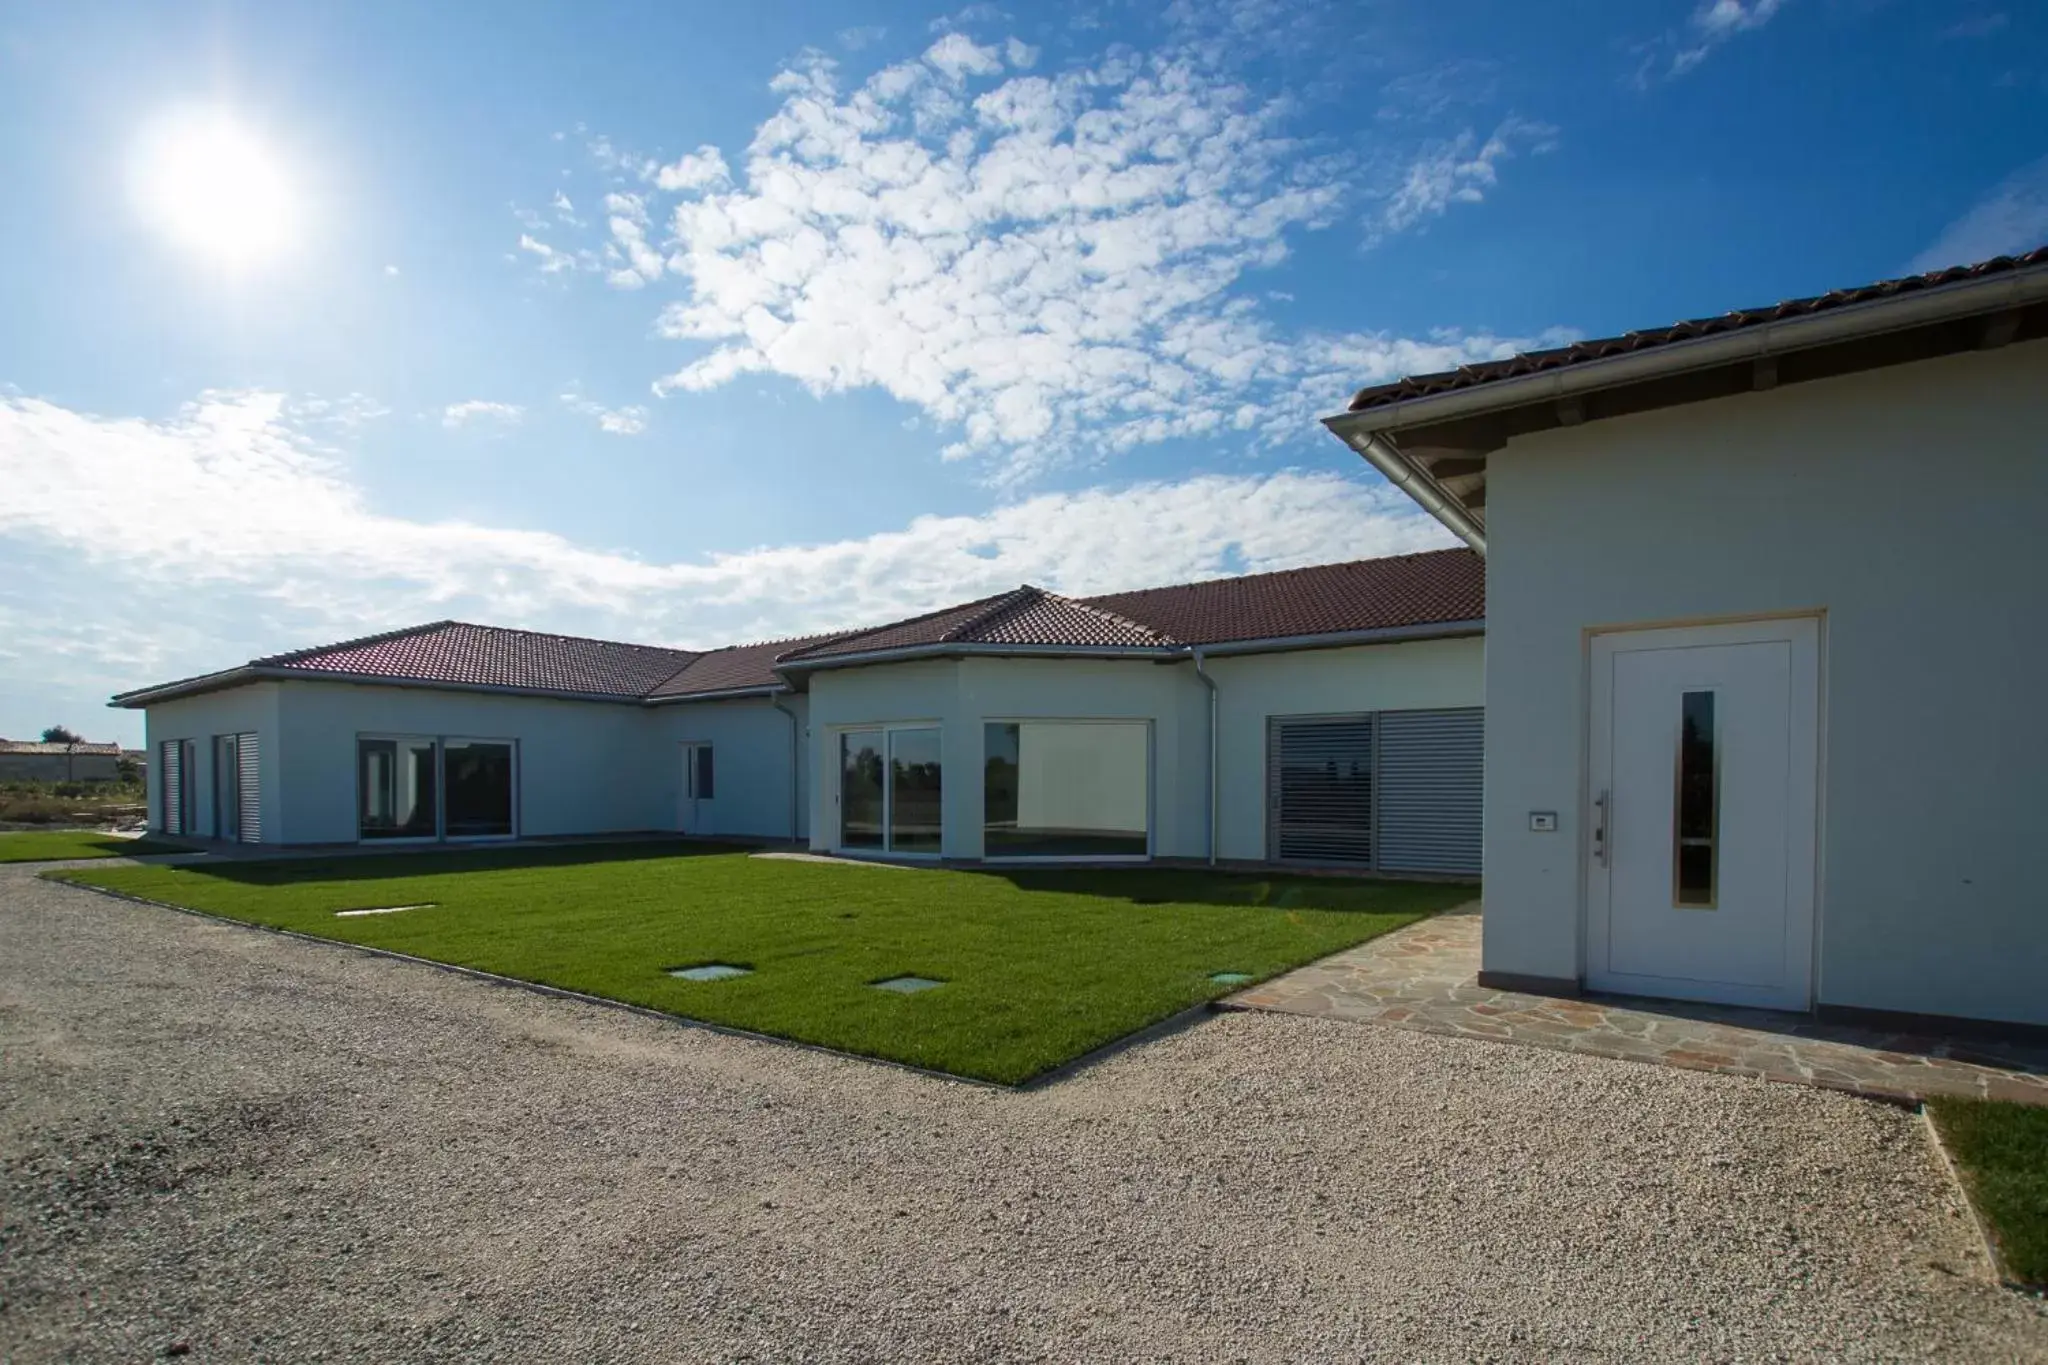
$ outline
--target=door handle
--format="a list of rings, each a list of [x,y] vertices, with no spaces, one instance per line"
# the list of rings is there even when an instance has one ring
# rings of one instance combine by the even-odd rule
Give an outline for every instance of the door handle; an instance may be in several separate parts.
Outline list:
[[[1596,816],[1593,832],[1593,855],[1598,865],[1604,868],[1609,865],[1611,806],[1610,792],[1603,789],[1594,801]]]

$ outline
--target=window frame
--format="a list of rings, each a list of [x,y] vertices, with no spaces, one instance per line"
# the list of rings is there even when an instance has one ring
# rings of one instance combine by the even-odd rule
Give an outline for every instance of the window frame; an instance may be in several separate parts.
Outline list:
[[[523,828],[522,789],[523,767],[520,741],[514,737],[464,734],[435,734],[378,730],[356,732],[351,743],[354,780],[354,815],[357,825],[356,844],[379,847],[390,846],[401,847],[443,844],[505,843],[520,840]],[[433,834],[372,837],[363,834],[363,782],[362,745],[366,741],[405,744],[427,743],[431,746],[434,787]],[[445,753],[449,743],[502,745],[510,748],[511,826],[509,834],[447,835]]]
[[[980,822],[977,827],[982,842],[982,863],[1043,865],[1113,863],[1142,864],[1155,860],[1157,840],[1156,721],[1151,717],[1012,715],[989,715],[981,718]],[[1145,852],[1122,854],[1066,854],[1056,855],[1006,854],[990,855],[987,844],[987,727],[993,725],[1016,725],[1020,727],[1030,724],[1142,726],[1145,733]]]

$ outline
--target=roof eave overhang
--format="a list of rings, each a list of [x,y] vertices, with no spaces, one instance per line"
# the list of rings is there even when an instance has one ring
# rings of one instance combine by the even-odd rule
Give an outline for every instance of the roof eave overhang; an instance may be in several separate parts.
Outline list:
[[[1352,432],[1391,432],[1459,417],[1552,401],[1566,396],[1738,361],[1787,354],[1821,345],[2020,308],[2048,300],[2048,264],[1969,280],[1568,365],[1549,370],[1325,417],[1324,425],[1348,440]]]
[[[1410,625],[1227,642],[1187,647],[1180,657],[1198,653],[1206,658],[1399,643],[1424,640],[1478,636],[1485,633],[1484,617]]]
[[[136,709],[173,700],[265,681],[316,681],[357,685],[519,696],[619,704],[639,704],[643,698],[638,694],[613,694],[407,678],[344,672],[250,665],[199,678],[115,695],[108,704],[113,708]]]
[[[770,697],[784,694],[792,690],[785,684],[771,684],[719,689],[700,692],[647,697],[642,704],[649,706],[659,706],[684,703]]]
[[[1329,416],[1324,425],[1474,549],[1485,553],[1485,459],[1516,431],[1554,428],[1666,406],[1922,358],[1904,332],[1940,339],[1940,329],[1982,318],[1985,325],[1967,341],[1935,353],[2000,346],[2017,335],[2022,316],[2035,318],[2030,334],[2039,334],[2039,308],[2048,301],[2048,264],[1801,315]],[[1810,356],[1834,361],[1779,368],[1781,358]],[[1731,386],[1716,370],[1739,377],[1739,386]]]
[[[777,665],[777,672],[790,680],[801,674],[842,668],[936,659],[972,657],[1071,658],[1149,660],[1170,660],[1181,656],[1184,651],[1180,645],[1139,646],[1005,645],[942,643],[785,661]]]

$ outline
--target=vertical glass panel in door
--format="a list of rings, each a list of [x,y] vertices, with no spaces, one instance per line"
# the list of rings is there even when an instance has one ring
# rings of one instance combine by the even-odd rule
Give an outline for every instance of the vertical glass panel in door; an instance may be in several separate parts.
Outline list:
[[[881,731],[844,732],[840,738],[841,770],[841,847],[881,849],[884,845],[884,777],[882,751],[883,736]]]
[[[393,740],[359,739],[359,834],[364,839],[399,838],[433,838],[437,834],[435,745],[433,740]]]
[[[937,728],[890,731],[889,736],[889,848],[898,853],[940,853],[942,820],[940,738]]]
[[[1715,908],[1717,898],[1718,864],[1718,738],[1716,732],[1716,697],[1713,691],[1687,691],[1681,697],[1681,728],[1677,766],[1674,830],[1674,905],[1684,908]]]
[[[469,838],[509,836],[513,833],[513,751],[510,743],[451,741],[444,746],[443,759],[446,838]]]

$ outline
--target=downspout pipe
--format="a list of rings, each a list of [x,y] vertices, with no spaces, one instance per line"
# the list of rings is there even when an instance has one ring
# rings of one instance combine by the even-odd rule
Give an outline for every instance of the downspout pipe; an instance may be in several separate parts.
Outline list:
[[[1483,558],[1487,549],[1484,533],[1457,503],[1446,496],[1434,481],[1426,477],[1382,433],[1353,430],[1340,433],[1351,446],[1400,490],[1466,542]]]
[[[1212,676],[1207,673],[1205,656],[1201,647],[1189,647],[1196,675],[1206,687],[1208,704],[1208,734],[1205,842],[1207,864],[1213,867],[1218,863],[1217,839],[1219,786],[1218,749],[1219,718],[1218,687]]]
[[[789,838],[792,843],[800,841],[801,770],[803,753],[801,720],[795,711],[785,706],[780,698],[771,698],[772,707],[784,714],[790,723],[791,749],[791,764],[790,768],[791,786],[789,814]]]

